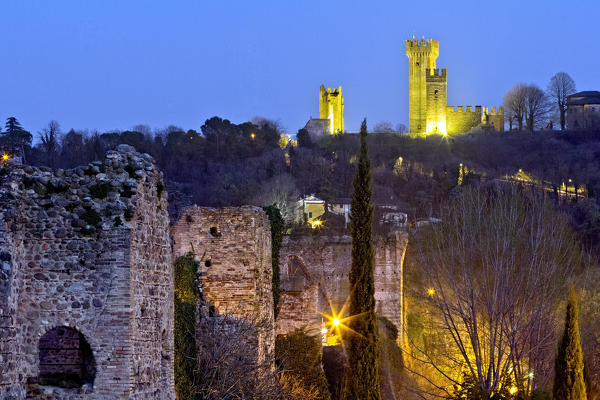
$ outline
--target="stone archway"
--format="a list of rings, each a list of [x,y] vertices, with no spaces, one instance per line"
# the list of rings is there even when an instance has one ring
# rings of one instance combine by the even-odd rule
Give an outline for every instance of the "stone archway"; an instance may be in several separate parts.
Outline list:
[[[55,327],[47,332],[40,338],[38,346],[39,354],[39,370],[38,381],[40,385],[68,388],[76,388],[85,385],[93,385],[96,372],[96,367],[93,353],[89,344],[83,335],[78,330],[67,327]]]

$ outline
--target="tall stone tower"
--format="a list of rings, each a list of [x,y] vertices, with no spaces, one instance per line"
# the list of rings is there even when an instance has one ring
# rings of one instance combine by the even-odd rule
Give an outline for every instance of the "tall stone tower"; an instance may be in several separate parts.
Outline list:
[[[344,123],[343,116],[344,104],[341,85],[338,89],[332,91],[331,87],[325,90],[324,84],[320,86],[319,107],[319,119],[329,119],[329,130],[330,134],[334,134],[344,132]]]
[[[439,54],[439,43],[435,40],[406,40],[406,54],[409,58],[409,131],[412,133],[426,132],[427,128],[427,69],[431,75],[435,71],[436,65],[436,60]],[[444,91],[444,106],[445,104],[445,89]]]

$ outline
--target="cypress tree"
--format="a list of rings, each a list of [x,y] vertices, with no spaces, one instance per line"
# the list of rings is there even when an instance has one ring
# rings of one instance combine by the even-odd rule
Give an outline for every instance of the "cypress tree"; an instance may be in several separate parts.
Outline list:
[[[575,291],[572,287],[569,292],[569,297],[567,307],[564,333],[559,343],[558,352],[555,364],[555,377],[553,391],[553,398],[556,400],[587,400],[584,378],[584,367],[578,322],[578,311],[577,300]]]
[[[378,330],[375,312],[374,283],[374,252],[372,236],[373,210],[371,203],[372,192],[371,185],[371,173],[366,140],[367,133],[366,119],[361,123],[360,140],[360,150],[357,171],[353,181],[353,187],[354,191],[351,202],[351,212],[352,260],[349,278],[350,282],[349,317],[347,325],[350,331],[345,334],[345,342],[347,357],[347,366],[344,387],[344,400],[381,400],[380,394],[379,367]]]
[[[195,372],[197,363],[196,338],[196,308],[198,291],[196,283],[196,274],[199,263],[195,260],[193,252],[177,258],[174,263],[174,367],[175,391],[178,400],[196,400],[196,381]]]

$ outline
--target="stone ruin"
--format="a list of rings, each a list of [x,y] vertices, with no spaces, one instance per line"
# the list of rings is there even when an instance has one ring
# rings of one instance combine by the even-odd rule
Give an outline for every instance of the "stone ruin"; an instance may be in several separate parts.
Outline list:
[[[52,170],[10,163],[0,169],[0,399],[174,399],[173,356],[173,279],[172,258],[193,251],[200,264],[198,285],[203,297],[199,307],[201,317],[231,316],[256,323],[256,328],[247,340],[256,356],[257,365],[273,364],[275,333],[283,334],[305,326],[310,333],[318,335],[323,327],[322,314],[341,309],[348,296],[351,241],[349,236],[335,237],[311,236],[285,237],[280,256],[282,294],[278,319],[274,321],[272,289],[271,238],[268,217],[259,207],[217,208],[193,206],[175,210],[180,218],[169,227],[166,192],[162,177],[149,155],[140,155],[131,146],[121,145],[102,161],[70,170]],[[388,318],[402,333],[404,329],[402,278],[403,261],[408,239],[406,232],[397,232],[375,241],[375,266],[376,312]]]
[[[200,263],[199,280],[199,288],[209,310],[209,317],[228,316],[242,318],[252,323],[257,327],[256,334],[248,338],[248,343],[256,352],[256,364],[272,363],[274,355],[274,319],[272,289],[271,236],[269,219],[261,208],[249,206],[240,207],[214,208],[193,206],[182,210],[181,217],[171,228],[173,240],[173,256],[178,257],[193,251]]]
[[[0,169],[0,399],[174,399],[173,360],[173,278],[166,195],[161,173],[156,169],[150,156],[137,154],[131,146],[123,145],[108,153],[103,161],[70,170],[52,170],[10,163]]]
[[[280,310],[276,324],[276,334],[284,334],[304,326],[310,334],[319,335],[328,319],[323,314],[331,315],[341,311],[349,296],[349,273],[351,261],[351,238],[347,236],[313,236],[295,237],[288,236],[284,238],[280,254],[280,266],[282,294],[280,301]],[[400,333],[404,332],[403,263],[408,241],[408,232],[396,231],[385,237],[376,238],[374,242],[375,252],[375,267],[374,272],[376,308],[377,314],[390,320],[398,330],[400,346],[402,342]],[[327,344],[327,337],[323,337],[323,342]]]

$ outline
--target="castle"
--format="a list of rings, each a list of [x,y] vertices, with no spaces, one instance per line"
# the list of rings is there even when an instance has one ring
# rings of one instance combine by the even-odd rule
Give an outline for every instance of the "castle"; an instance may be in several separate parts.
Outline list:
[[[320,136],[328,134],[344,133],[344,121],[343,117],[344,103],[341,86],[333,90],[330,88],[325,89],[324,85],[321,85],[319,91],[319,118],[310,118],[304,128],[313,136]]]
[[[406,54],[409,59],[409,133],[430,133],[449,134],[466,132],[479,125],[498,131],[504,131],[504,112],[503,107],[486,107],[476,106],[474,112],[471,106],[467,106],[465,111],[462,107],[447,106],[447,69],[436,69],[436,60],[439,55],[439,43],[435,40],[406,40]]]

